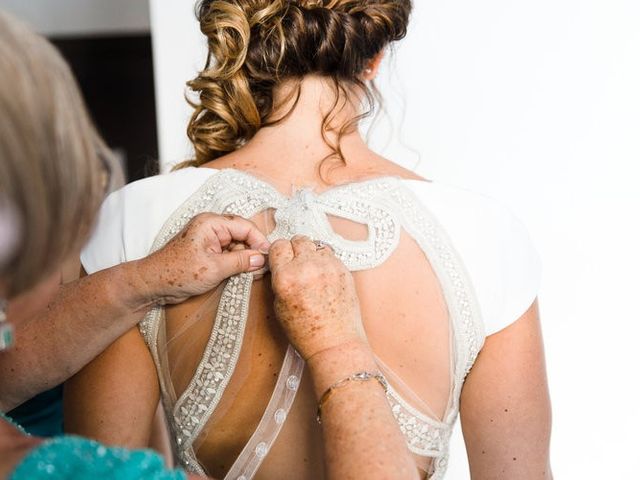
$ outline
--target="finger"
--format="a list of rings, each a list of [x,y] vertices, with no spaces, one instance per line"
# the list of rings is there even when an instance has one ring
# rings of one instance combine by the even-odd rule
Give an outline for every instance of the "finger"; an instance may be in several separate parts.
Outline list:
[[[306,255],[314,253],[317,249],[316,245],[310,238],[303,236],[294,236],[291,241],[293,252],[295,256],[299,256]]]
[[[214,223],[211,227],[222,249],[229,249],[229,248],[233,242],[233,236],[229,230],[224,224],[220,223]]]
[[[263,269],[267,260],[264,255],[257,251],[244,249],[246,250],[227,251],[216,257],[215,262],[219,273],[221,277],[219,281],[241,273],[251,273]]]
[[[212,235],[207,235],[206,240],[206,245],[214,252],[218,254],[222,253],[223,249],[223,247],[221,244],[219,236],[214,230]]]
[[[321,252],[332,254],[330,255],[335,255],[336,251],[335,253],[334,247],[331,244],[323,242],[322,243],[324,248],[320,249]]]
[[[237,243],[232,241],[228,246],[227,249],[230,251],[234,251],[245,250],[247,249],[247,245],[242,243]]]
[[[329,257],[338,258],[335,253],[335,252],[331,246],[327,245],[325,245],[325,247],[319,250],[317,250],[317,254],[321,256],[322,257]]]
[[[254,281],[257,281],[262,280],[269,271],[269,268],[267,263],[264,267],[256,271],[250,273],[254,274],[253,275]]]
[[[221,221],[219,225],[225,229],[230,237],[230,241],[240,242],[245,243],[251,249],[261,251],[266,253],[270,245],[266,237],[258,228],[254,223],[241,217],[229,215],[218,217]]]
[[[269,265],[272,272],[276,272],[278,268],[291,262],[294,257],[293,249],[291,244],[292,243],[286,240],[278,240],[272,244],[269,254]]]

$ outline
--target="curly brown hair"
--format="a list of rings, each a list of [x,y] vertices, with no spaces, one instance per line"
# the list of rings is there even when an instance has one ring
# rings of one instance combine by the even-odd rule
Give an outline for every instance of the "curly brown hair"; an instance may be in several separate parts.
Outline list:
[[[336,97],[333,110],[324,118],[321,133],[329,145],[326,132],[334,129],[331,123],[332,117],[348,90],[355,88],[363,93],[369,104],[370,109],[339,128],[337,144],[331,146],[338,157],[344,160],[340,147],[340,138],[373,110],[375,86],[362,80],[362,74],[370,63],[386,46],[405,37],[412,7],[411,0],[202,0],[195,8],[202,31],[208,39],[208,57],[204,69],[188,85],[197,98],[190,101],[195,110],[188,126],[188,135],[195,148],[195,158],[177,167],[198,166],[237,150],[254,136],[259,129],[282,121],[295,108],[296,102],[287,114],[275,120],[271,117],[278,106],[274,104],[274,89],[286,81],[298,82],[287,102],[300,97],[302,79],[310,74],[332,79]]]

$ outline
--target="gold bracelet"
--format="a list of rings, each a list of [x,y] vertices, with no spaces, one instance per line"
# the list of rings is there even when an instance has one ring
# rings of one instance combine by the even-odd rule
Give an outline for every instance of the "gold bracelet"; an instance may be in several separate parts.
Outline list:
[[[321,414],[322,416],[322,408],[332,394],[334,390],[345,386],[351,382],[364,382],[372,380],[376,380],[383,387],[385,394],[388,392],[389,386],[387,381],[381,373],[377,372],[375,373],[364,371],[356,373],[333,384],[323,393],[318,403],[317,414],[316,418],[319,424],[322,424]]]

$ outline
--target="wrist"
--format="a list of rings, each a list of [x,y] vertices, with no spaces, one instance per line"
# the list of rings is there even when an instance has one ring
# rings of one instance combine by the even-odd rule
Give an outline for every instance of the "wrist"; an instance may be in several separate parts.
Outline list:
[[[310,366],[317,364],[322,364],[322,362],[328,359],[347,359],[351,354],[360,355],[365,355],[372,354],[370,347],[365,339],[355,336],[351,337],[345,338],[328,347],[319,350],[308,357],[307,362]]]
[[[333,394],[341,390],[345,390],[349,387],[358,384],[362,385],[370,381],[376,381],[382,388],[385,394],[388,392],[389,386],[387,381],[381,373],[376,371],[361,371],[344,378],[330,386],[323,394],[318,401],[317,414],[316,418],[318,423],[322,424],[322,411],[325,404],[329,401]]]
[[[369,345],[363,339],[355,339],[344,342],[315,354],[306,361],[312,378],[317,399],[319,399],[329,387],[337,382],[358,372],[367,371],[371,372],[377,371],[378,367],[373,353]]]
[[[126,299],[125,303],[130,311],[135,312],[145,310],[162,303],[162,293],[159,288],[153,280],[158,275],[154,275],[146,259],[142,259],[124,263],[119,266],[121,275],[121,282],[122,298]]]

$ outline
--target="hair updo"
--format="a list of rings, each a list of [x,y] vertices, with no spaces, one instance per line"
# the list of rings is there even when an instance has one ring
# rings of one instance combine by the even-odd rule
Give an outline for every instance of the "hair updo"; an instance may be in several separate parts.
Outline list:
[[[306,75],[317,75],[332,79],[337,95],[348,85],[359,87],[372,105],[373,91],[360,79],[368,63],[389,44],[405,37],[411,9],[411,0],[202,0],[195,9],[202,31],[208,39],[208,58],[203,71],[187,84],[197,97],[197,101],[189,101],[195,110],[188,126],[188,135],[195,148],[195,159],[180,166],[198,166],[234,151],[251,139],[260,128],[278,122],[270,120],[274,110],[274,88],[287,79],[301,81]],[[323,138],[328,127],[330,115],[324,119]],[[349,124],[354,127],[364,115],[360,115]],[[338,143],[335,148],[337,154],[342,158]],[[343,125],[339,138],[348,127]]]

